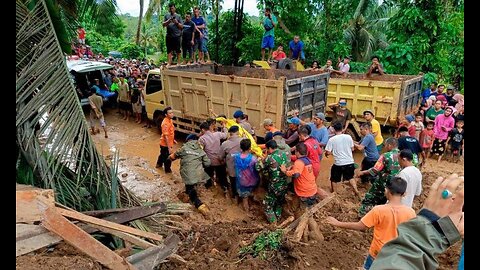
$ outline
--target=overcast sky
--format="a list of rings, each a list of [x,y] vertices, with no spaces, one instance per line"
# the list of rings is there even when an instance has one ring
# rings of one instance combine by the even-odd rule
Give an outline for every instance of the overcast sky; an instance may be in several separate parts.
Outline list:
[[[131,16],[137,17],[139,14],[139,1],[131,0],[116,0],[119,10],[121,14],[130,13]],[[244,12],[250,15],[259,16],[259,12],[256,6],[256,0],[244,0]],[[233,0],[224,0],[223,8],[224,10],[233,9],[235,1]],[[144,0],[144,12],[146,12],[146,6],[147,8],[150,0]]]

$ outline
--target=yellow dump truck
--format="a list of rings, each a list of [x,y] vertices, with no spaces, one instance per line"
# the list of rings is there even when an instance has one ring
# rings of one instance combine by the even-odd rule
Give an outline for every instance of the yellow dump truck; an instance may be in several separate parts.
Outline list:
[[[364,74],[355,73],[351,73],[345,76],[332,75],[329,81],[327,104],[337,103],[340,98],[345,98],[347,102],[347,107],[352,113],[353,118],[349,130],[349,134],[358,139],[360,134],[358,122],[364,122],[363,111],[367,109],[372,109],[375,113],[375,117],[385,129],[397,127],[399,119],[408,114],[416,112],[420,106],[423,76],[407,75],[385,75],[368,77]],[[334,112],[327,106],[327,118],[331,118]]]
[[[285,129],[287,117],[296,113],[303,118],[311,118],[316,112],[325,112],[328,87],[329,73],[310,72],[306,71],[302,72],[290,70],[267,70],[256,68],[211,65],[183,66],[151,70],[148,75],[146,86],[146,109],[148,118],[159,124],[163,118],[162,110],[168,106],[172,106],[175,116],[174,121],[177,130],[186,133],[198,132],[199,123],[212,116],[211,111],[217,114],[225,114],[228,118],[232,118],[234,112],[239,109],[248,115],[248,120],[255,129],[256,135],[263,137],[265,133],[262,123],[265,118],[272,119],[277,128]]]

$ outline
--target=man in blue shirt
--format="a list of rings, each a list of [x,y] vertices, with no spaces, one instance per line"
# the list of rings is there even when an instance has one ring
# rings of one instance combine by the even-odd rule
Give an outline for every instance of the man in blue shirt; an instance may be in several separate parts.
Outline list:
[[[426,101],[430,96],[435,95],[436,95],[437,91],[437,82],[432,82],[429,88],[425,89],[422,93],[422,104],[425,104]]]
[[[262,54],[262,61],[266,60],[265,59],[265,49],[269,48],[269,54],[267,62],[268,61],[269,61],[274,48],[274,27],[276,26],[277,22],[276,16],[272,14],[270,8],[266,8],[265,11],[265,17],[266,17],[263,22],[263,26],[265,30],[262,40],[261,52]]]
[[[373,167],[379,158],[380,156],[373,135],[371,134],[371,130],[372,126],[370,122],[364,122],[360,127],[360,133],[364,136],[360,142],[361,143],[354,142],[355,147],[359,150],[364,150],[364,158],[361,165],[361,171],[367,170]],[[361,178],[362,183],[366,183],[369,181],[373,183],[374,177],[373,179],[371,175],[367,174],[368,175],[362,175]]]
[[[201,31],[195,32],[195,34],[193,52],[194,56],[193,57],[195,63],[195,58],[196,60],[195,54],[198,50],[198,61],[202,63],[204,62],[204,57],[202,47],[203,49],[203,43],[204,39],[203,39],[205,28],[206,30],[206,23],[203,17],[201,16],[200,15],[200,11],[199,7],[195,7],[194,10],[194,15],[192,19],[191,20],[195,23],[196,27]]]
[[[324,113],[320,112],[318,112],[313,118],[313,122],[309,123],[302,121],[301,122],[302,125],[306,124],[306,125],[310,126],[311,130],[310,136],[316,139],[322,148],[322,152],[324,152],[324,150],[329,138],[329,134],[326,126],[324,126],[324,122],[326,121]],[[320,156],[320,160],[321,160],[323,156],[324,155]]]
[[[297,34],[291,42],[290,40],[289,46],[290,52],[289,57],[294,60],[299,60],[303,63],[305,59],[305,57],[303,49],[304,45],[303,41],[301,41],[299,36]]]

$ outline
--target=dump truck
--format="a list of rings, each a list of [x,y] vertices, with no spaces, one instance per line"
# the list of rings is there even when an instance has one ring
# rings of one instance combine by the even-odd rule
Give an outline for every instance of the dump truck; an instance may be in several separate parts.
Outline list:
[[[401,118],[408,114],[415,113],[418,109],[420,105],[423,80],[423,75],[393,75],[387,74],[368,77],[363,73],[351,73],[343,76],[332,74],[329,81],[329,87],[327,102],[327,120],[332,118],[333,112],[328,106],[328,104],[337,103],[342,98],[346,99],[347,103],[347,107],[352,113],[352,121],[347,132],[355,139],[360,139],[360,133],[359,122],[365,122],[363,115],[363,111],[367,109],[371,109],[375,112],[375,117],[383,127],[384,131],[391,131],[397,127]]]
[[[175,115],[173,120],[177,130],[186,133],[199,133],[199,123],[212,116],[212,111],[219,115],[223,114],[231,119],[235,110],[241,110],[248,116],[248,120],[255,129],[256,136],[262,137],[266,134],[262,124],[264,119],[269,118],[273,120],[277,128],[286,129],[286,121],[289,116],[297,115],[302,118],[312,118],[316,112],[325,112],[328,90],[329,73],[286,70],[266,70],[259,68],[224,66],[213,64],[155,69],[148,72],[146,87],[146,97],[145,97],[147,116],[158,125],[164,117],[163,109],[171,105]]]

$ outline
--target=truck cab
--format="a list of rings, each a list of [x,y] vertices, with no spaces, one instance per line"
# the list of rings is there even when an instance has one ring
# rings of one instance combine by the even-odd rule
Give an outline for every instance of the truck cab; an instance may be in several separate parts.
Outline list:
[[[159,127],[164,116],[163,111],[167,106],[166,101],[165,89],[163,88],[161,69],[157,68],[158,69],[153,69],[148,72],[147,78],[145,86],[145,98],[147,117],[151,120],[153,120],[156,125]]]

